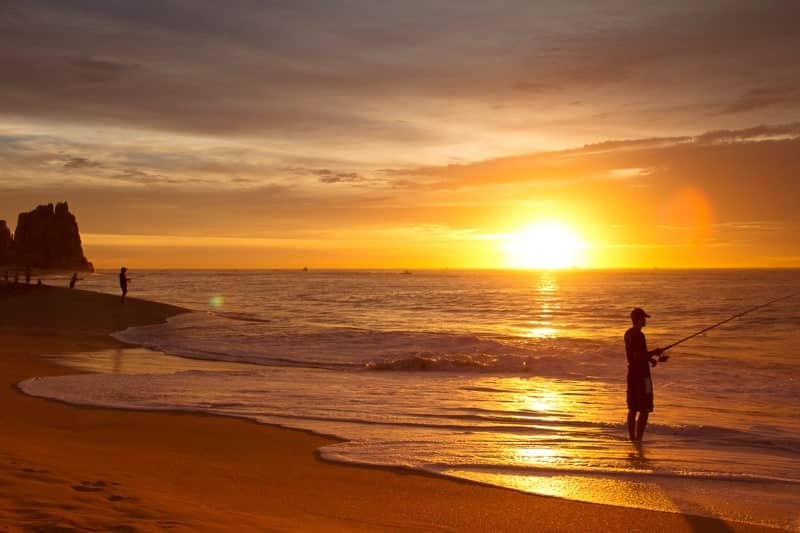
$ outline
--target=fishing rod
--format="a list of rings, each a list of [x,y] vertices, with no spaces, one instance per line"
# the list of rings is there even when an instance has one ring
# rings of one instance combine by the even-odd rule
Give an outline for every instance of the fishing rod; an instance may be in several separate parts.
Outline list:
[[[783,296],[762,304],[750,308],[744,311],[734,315],[713,325],[706,327],[663,348],[663,351],[666,351],[689,340],[718,327],[726,323],[760,309],[764,308],[780,301],[785,300],[800,295],[800,292],[796,292],[791,294]]]

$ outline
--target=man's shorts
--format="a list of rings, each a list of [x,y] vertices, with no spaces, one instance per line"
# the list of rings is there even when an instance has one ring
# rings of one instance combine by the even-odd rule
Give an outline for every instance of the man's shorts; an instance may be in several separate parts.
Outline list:
[[[627,403],[629,411],[648,412],[653,412],[653,391],[651,377],[646,377],[642,379],[632,380],[628,380],[627,391]]]

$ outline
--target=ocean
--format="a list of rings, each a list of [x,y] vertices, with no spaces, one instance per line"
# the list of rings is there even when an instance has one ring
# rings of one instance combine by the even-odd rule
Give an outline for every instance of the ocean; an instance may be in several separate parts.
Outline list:
[[[133,328],[114,334],[131,348],[75,355],[52,355],[61,362],[94,373],[27,380],[19,385],[26,393],[73,403],[136,409],[197,411],[245,418],[338,437],[340,442],[321,448],[321,457],[330,461],[406,468],[570,499],[723,518],[800,530],[800,297],[789,298],[721,326],[670,351],[671,359],[653,369],[655,407],[642,445],[627,441],[625,390],[626,362],[622,337],[630,324],[629,310],[640,305],[652,315],[645,330],[650,348],[663,346],[750,307],[800,290],[799,270],[503,271],[131,271],[130,296],[180,305],[194,310],[162,324]],[[116,272],[100,271],[78,283],[81,289],[118,293]]]

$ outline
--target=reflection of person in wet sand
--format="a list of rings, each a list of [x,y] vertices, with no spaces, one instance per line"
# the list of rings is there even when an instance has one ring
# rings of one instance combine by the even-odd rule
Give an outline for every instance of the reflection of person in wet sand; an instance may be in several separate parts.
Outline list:
[[[629,452],[628,457],[628,461],[633,469],[639,470],[654,471],[654,465],[646,456],[641,442],[636,441],[634,444],[634,451]]]
[[[124,303],[126,295],[128,291],[128,282],[132,281],[127,276],[127,267],[122,267],[119,274],[119,282],[122,293],[121,298],[121,302]]]

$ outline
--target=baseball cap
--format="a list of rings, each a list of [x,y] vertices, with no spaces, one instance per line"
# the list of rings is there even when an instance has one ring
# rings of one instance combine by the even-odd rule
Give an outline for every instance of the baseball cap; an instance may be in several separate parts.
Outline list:
[[[650,315],[645,312],[642,308],[637,307],[632,310],[630,314],[631,319],[634,320],[641,317],[650,318]]]

